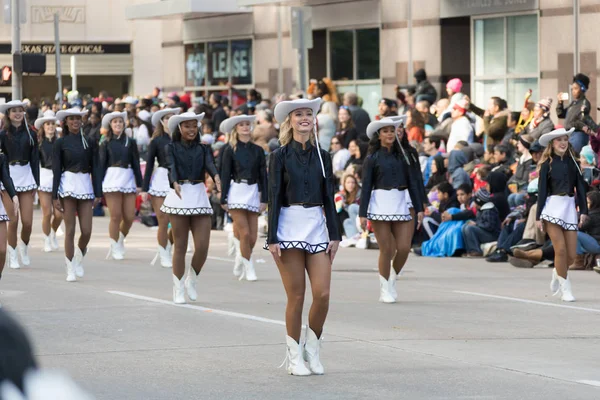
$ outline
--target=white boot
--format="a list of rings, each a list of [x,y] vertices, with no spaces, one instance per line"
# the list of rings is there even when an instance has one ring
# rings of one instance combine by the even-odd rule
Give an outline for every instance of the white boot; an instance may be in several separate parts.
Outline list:
[[[29,248],[29,244],[25,244],[22,240],[19,240],[18,248],[21,261],[24,266],[29,266],[30,264],[30,259],[28,253]]]
[[[320,375],[324,374],[324,368],[320,361],[320,351],[322,339],[322,335],[319,339],[311,328],[307,326],[306,333],[306,340],[304,348],[304,359],[308,364],[310,370],[313,374]]]
[[[192,253],[194,252],[193,239],[192,235],[190,233],[188,236],[188,243],[186,253]]]
[[[75,247],[75,251],[74,256],[72,262],[75,273],[75,275],[79,278],[85,277],[84,276],[84,272],[83,263],[84,255],[80,248],[76,245]]]
[[[76,277],[72,261],[69,261],[65,256],[66,270],[67,275],[66,280],[68,282],[74,282],[76,281]]]
[[[51,228],[50,236],[51,246],[52,250],[56,250],[59,249],[59,246],[57,238],[57,233],[53,230]]]
[[[126,255],[125,242],[125,234],[124,236],[122,232],[119,232],[119,238],[117,243],[118,243],[120,253],[124,259],[125,253]]]
[[[302,346],[289,336],[286,336],[286,344],[287,348],[286,353],[286,358],[281,366],[287,363],[287,367],[286,367],[288,374],[298,376],[307,376],[311,375],[311,371],[307,368],[304,362],[302,355]]]
[[[244,277],[244,268],[243,259],[241,255],[240,248],[240,244],[239,240],[234,237],[233,236],[233,241],[235,249],[234,253],[235,255],[235,259],[234,263],[233,272],[234,276],[240,279],[241,281]]]
[[[171,268],[172,266],[172,261],[170,252],[168,246],[164,248],[162,246],[158,245],[157,250],[157,252],[155,256],[151,262],[151,265],[155,265],[156,261],[160,259],[161,266],[164,268]]]
[[[258,279],[257,278],[254,266],[252,261],[241,257],[243,268],[243,273],[241,277],[240,275],[240,279],[241,281],[244,277],[248,281],[255,281]]]
[[[183,277],[180,281],[175,275],[172,275],[173,281],[173,302],[176,304],[186,304],[185,297],[184,279]]]
[[[380,275],[379,277],[380,283],[380,294],[379,301],[385,303],[395,303],[396,300],[394,298],[390,293],[389,288],[389,283],[387,279]]]
[[[43,235],[44,237],[44,252],[51,252],[53,251],[52,244],[51,236]]]
[[[234,240],[236,240],[233,234],[233,232],[230,232],[228,235],[228,254],[229,256],[233,256],[235,254],[236,248]]]
[[[392,268],[391,267],[389,278],[388,277],[389,291],[390,295],[395,299],[393,300],[397,300],[398,296],[396,288],[396,282],[397,276],[394,269]]]
[[[17,253],[16,249],[12,247],[9,245],[7,245],[7,255],[9,267],[12,269],[20,269],[21,267],[19,262]]]
[[[123,260],[124,257],[120,250],[120,248],[119,244],[115,240],[111,238],[110,241],[110,247],[106,258],[109,259],[119,260]]]
[[[559,276],[558,280],[560,283],[561,300],[565,302],[573,302],[576,300],[572,293],[571,284],[569,277],[565,279]]]
[[[195,271],[193,267],[190,266],[188,270],[187,276],[185,280],[185,288],[187,292],[188,296],[191,301],[196,301],[197,297],[197,288],[196,290],[197,278],[198,276]]]
[[[555,295],[559,292],[560,288],[560,286],[559,277],[555,268],[552,271],[552,277],[550,285],[550,289],[553,294]]]

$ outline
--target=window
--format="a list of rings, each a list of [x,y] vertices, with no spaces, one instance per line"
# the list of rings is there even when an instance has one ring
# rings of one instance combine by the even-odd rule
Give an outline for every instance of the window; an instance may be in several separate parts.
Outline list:
[[[363,99],[363,108],[371,115],[376,115],[378,103],[381,98],[380,63],[380,33],[379,28],[364,29],[332,30],[328,32],[328,47],[329,53],[328,74],[336,83],[338,91],[342,96],[344,92],[355,92]]]
[[[477,19],[473,23],[474,64],[473,71],[475,91],[473,96],[475,103],[482,107],[486,106],[488,98],[495,96],[505,98],[512,109],[518,110],[522,108],[525,94],[530,89],[534,90],[532,99],[539,99],[538,32],[538,18],[537,14],[524,15]]]

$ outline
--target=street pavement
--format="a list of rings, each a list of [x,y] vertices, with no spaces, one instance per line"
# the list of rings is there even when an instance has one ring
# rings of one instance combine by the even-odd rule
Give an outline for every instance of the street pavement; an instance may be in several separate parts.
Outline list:
[[[198,301],[182,306],[173,305],[171,271],[150,263],[155,253],[155,231],[136,222],[127,240],[127,259],[121,262],[104,260],[108,249],[107,218],[94,218],[94,229],[89,252],[85,260],[86,276],[75,283],[66,283],[62,251],[43,254],[40,224],[34,224],[31,255],[32,265],[19,270],[6,269],[0,284],[0,302],[22,322],[29,334],[42,367],[63,370],[98,399],[413,399],[600,399],[600,275],[590,271],[576,271],[571,274],[576,303],[563,303],[549,292],[550,268],[521,269],[474,259],[441,259],[410,257],[398,285],[399,302],[391,305],[378,303],[377,250],[341,249],[333,266],[330,313],[325,327],[322,360],[327,372],[324,376],[292,377],[278,367],[285,357],[284,292],[276,267],[266,250],[255,249],[258,282],[239,282],[232,276],[232,260],[226,255],[226,232],[212,232],[209,258],[200,276]],[[308,290],[305,311],[311,305]]]

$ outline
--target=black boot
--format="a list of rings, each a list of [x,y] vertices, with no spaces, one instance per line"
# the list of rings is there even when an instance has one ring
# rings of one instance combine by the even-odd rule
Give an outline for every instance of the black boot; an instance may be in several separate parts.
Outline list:
[[[491,255],[486,258],[486,261],[491,262],[508,262],[508,256],[506,252],[502,249],[498,249]]]

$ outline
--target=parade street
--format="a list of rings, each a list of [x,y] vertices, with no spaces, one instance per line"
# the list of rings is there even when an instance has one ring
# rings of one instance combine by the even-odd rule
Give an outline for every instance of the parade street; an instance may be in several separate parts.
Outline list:
[[[212,232],[209,257],[198,281],[199,301],[180,306],[173,305],[171,270],[150,265],[156,249],[155,232],[136,222],[128,238],[126,260],[119,262],[104,260],[108,249],[107,218],[95,218],[90,250],[85,260],[85,277],[75,283],[66,283],[63,250],[43,254],[40,227],[35,225],[31,253],[32,265],[19,270],[5,270],[0,295],[2,306],[17,316],[29,334],[42,367],[63,370],[98,399],[532,399],[600,399],[600,276],[591,271],[576,271],[571,274],[578,302],[566,304],[549,294],[550,268],[518,269],[506,264],[489,264],[483,260],[454,258],[440,259],[411,257],[398,284],[399,299],[397,304],[380,304],[376,269],[377,250],[341,249],[333,267],[330,314],[325,326],[322,360],[327,372],[325,376],[293,377],[278,367],[285,355],[284,293],[279,274],[267,250],[255,249],[258,282],[239,282],[232,276],[232,263],[226,253],[226,232]]]

